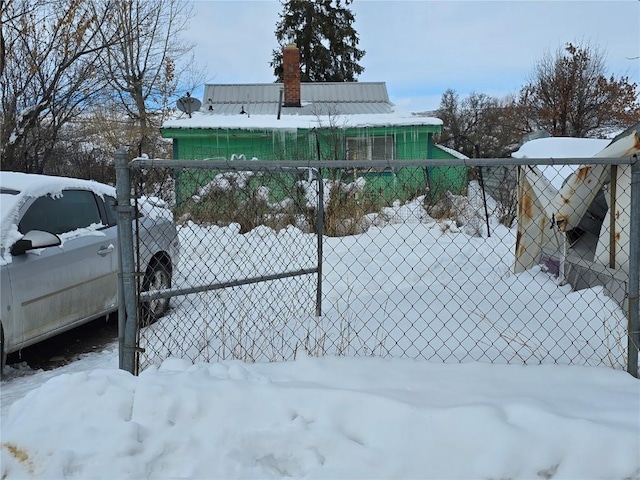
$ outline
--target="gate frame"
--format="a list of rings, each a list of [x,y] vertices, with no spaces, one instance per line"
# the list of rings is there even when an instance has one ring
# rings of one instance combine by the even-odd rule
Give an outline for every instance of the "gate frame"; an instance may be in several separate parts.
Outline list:
[[[180,296],[280,279],[313,274],[317,274],[316,291],[316,319],[321,317],[322,285],[322,270],[324,223],[324,186],[319,169],[299,164],[285,165],[281,162],[275,163],[239,162],[230,163],[224,160],[206,160],[191,162],[136,158],[129,163],[126,150],[120,148],[115,154],[118,224],[125,228],[118,228],[118,242],[121,247],[119,258],[119,297],[118,310],[119,368],[138,375],[138,360],[141,350],[138,344],[138,338],[141,302],[150,300]],[[190,168],[214,170],[242,167],[245,163],[245,170],[258,171],[283,171],[291,170],[308,172],[317,182],[318,190],[316,210],[317,264],[315,268],[303,269],[237,280],[183,288],[172,288],[142,293],[138,287],[136,262],[134,246],[134,233],[132,225],[135,209],[131,204],[134,199],[131,195],[131,170],[136,169],[141,170],[155,167],[181,169]]]

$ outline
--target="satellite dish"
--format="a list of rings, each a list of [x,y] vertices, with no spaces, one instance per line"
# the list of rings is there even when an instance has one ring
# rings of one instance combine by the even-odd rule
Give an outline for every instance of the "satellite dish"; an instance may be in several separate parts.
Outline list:
[[[201,101],[193,97],[192,98],[188,92],[187,95],[177,100],[177,108],[181,111],[188,114],[190,118],[192,113],[199,110],[201,107]]]

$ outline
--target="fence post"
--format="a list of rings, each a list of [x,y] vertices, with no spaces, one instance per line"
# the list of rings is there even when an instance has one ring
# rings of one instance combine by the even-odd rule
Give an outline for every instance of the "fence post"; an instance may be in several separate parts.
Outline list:
[[[633,157],[633,162],[631,166],[631,191],[630,214],[630,235],[629,276],[629,283],[628,304],[629,308],[628,331],[628,359],[627,372],[637,378],[639,374],[638,369],[638,351],[640,347],[640,310],[639,306],[640,296],[640,160],[636,153]]]
[[[124,301],[124,289],[122,271],[123,273],[122,252],[122,245],[120,232],[118,228],[117,238],[118,252],[118,284],[117,288],[118,308],[117,312],[118,330],[118,343],[119,365],[119,369],[124,369],[123,365],[124,339],[126,312]],[[115,208],[117,209],[118,205],[116,200]]]
[[[118,219],[118,241],[120,249],[120,265],[119,280],[121,284],[122,295],[119,299],[119,306],[118,310],[119,316],[119,351],[120,361],[119,368],[135,374],[135,359],[137,328],[135,265],[133,242],[131,194],[131,185],[127,151],[123,149],[117,149],[115,156],[117,205]]]
[[[320,169],[316,169],[315,172],[318,184],[318,195],[317,218],[317,235],[318,267],[317,292],[316,297],[316,317],[319,318],[322,314],[322,291],[323,259],[323,247],[324,225],[324,187],[322,175]]]

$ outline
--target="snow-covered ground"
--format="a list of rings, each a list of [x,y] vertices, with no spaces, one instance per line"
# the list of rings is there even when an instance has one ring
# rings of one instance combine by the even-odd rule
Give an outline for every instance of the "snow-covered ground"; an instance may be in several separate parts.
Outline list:
[[[194,365],[182,360],[167,360],[160,369],[150,368],[137,377],[111,368],[114,355],[106,355],[104,368],[82,370],[81,362],[60,370],[52,379],[14,404],[2,424],[2,478],[46,478],[107,479],[180,478],[203,479],[240,478],[295,478],[570,479],[632,479],[640,476],[640,383],[628,374],[605,368],[551,365],[534,366],[430,363],[405,359],[355,358],[299,358],[293,362],[248,364],[237,361]]]
[[[452,224],[439,224],[405,209],[392,212],[410,223],[374,227],[361,236],[337,240],[326,251],[327,320],[348,308],[358,325],[379,325],[381,334],[356,357],[309,357],[305,348],[295,348],[296,360],[274,363],[216,359],[220,339],[210,331],[205,345],[212,362],[176,359],[153,361],[137,378],[117,369],[117,345],[52,371],[42,372],[11,368],[2,386],[0,477],[7,478],[139,479],[144,478],[281,478],[622,479],[640,478],[640,382],[624,372],[624,314],[599,288],[574,293],[539,268],[519,275],[511,275],[513,232],[495,225],[491,238],[470,237]],[[194,243],[182,242],[182,260],[194,258],[185,248],[199,248],[208,237],[237,243],[220,255],[220,261],[232,261],[234,250],[256,255],[240,265],[260,269],[260,248],[272,248],[279,235],[289,235],[298,247],[308,242],[304,234],[291,229],[278,233],[261,229],[241,237],[233,228],[204,231],[192,224],[180,230],[183,236],[209,235]],[[191,303],[176,300],[169,316],[148,330],[153,332],[191,312],[189,330],[201,325],[204,311],[187,307],[211,305],[197,295]],[[394,326],[404,322],[410,336],[423,332],[406,345],[395,340]],[[396,353],[411,355],[422,350],[431,361],[361,355]],[[438,330],[456,325],[447,340],[435,345]],[[288,250],[279,249],[278,259],[286,263]],[[227,299],[225,309],[240,308]],[[571,365],[591,363],[616,367]],[[326,335],[340,335],[327,326]]]
[[[313,354],[364,355],[388,356],[450,362],[483,361],[495,363],[556,363],[625,368],[626,315],[601,287],[573,293],[568,285],[559,286],[556,279],[539,267],[513,276],[515,231],[493,222],[491,238],[468,235],[471,213],[460,212],[467,219],[438,221],[426,215],[420,199],[385,209],[364,234],[324,239],[322,318],[315,319],[315,274],[196,294],[174,300],[174,308],[161,322],[142,331],[142,368],[159,363],[170,355],[202,362],[232,359],[265,361],[293,359],[301,349]],[[317,262],[316,237],[289,226],[277,233],[263,225],[241,236],[238,226],[199,226],[189,223],[180,229],[181,267],[174,286],[190,286],[313,268]]]

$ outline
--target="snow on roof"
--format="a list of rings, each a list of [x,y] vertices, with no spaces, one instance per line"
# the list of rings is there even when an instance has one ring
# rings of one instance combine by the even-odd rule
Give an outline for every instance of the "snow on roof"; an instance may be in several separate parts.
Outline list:
[[[163,129],[233,129],[252,130],[257,129],[280,130],[292,130],[334,127],[341,129],[355,127],[418,126],[440,126],[444,123],[438,118],[421,116],[398,110],[389,99],[385,82],[302,82],[300,86],[300,107],[286,107],[282,102],[283,83],[233,84],[206,84],[201,109],[189,115],[182,113],[163,123]]]
[[[335,127],[340,128],[363,127],[408,126],[433,125],[439,126],[443,124],[442,120],[434,117],[428,117],[416,116],[408,113],[395,110],[388,114],[320,115],[282,115],[280,119],[272,115],[216,115],[200,112],[194,112],[190,118],[185,114],[165,122],[162,128],[193,129],[211,129],[220,128],[249,130],[254,129],[265,129],[290,130]]]
[[[450,154],[456,158],[461,159],[468,159],[469,157],[460,152],[457,151],[448,147],[446,147],[440,144],[436,144],[435,146],[440,149]]]
[[[585,158],[594,156],[606,147],[612,141],[608,139],[577,138],[569,137],[549,137],[532,140],[525,143],[517,151],[512,154],[512,157],[519,158]]]
[[[523,144],[520,149],[513,153],[511,157],[520,158],[588,158],[596,155],[611,143],[610,139],[575,138],[571,137],[549,137],[531,140]],[[577,169],[577,165],[539,165],[538,168],[554,187],[559,190],[565,179],[571,175]]]

